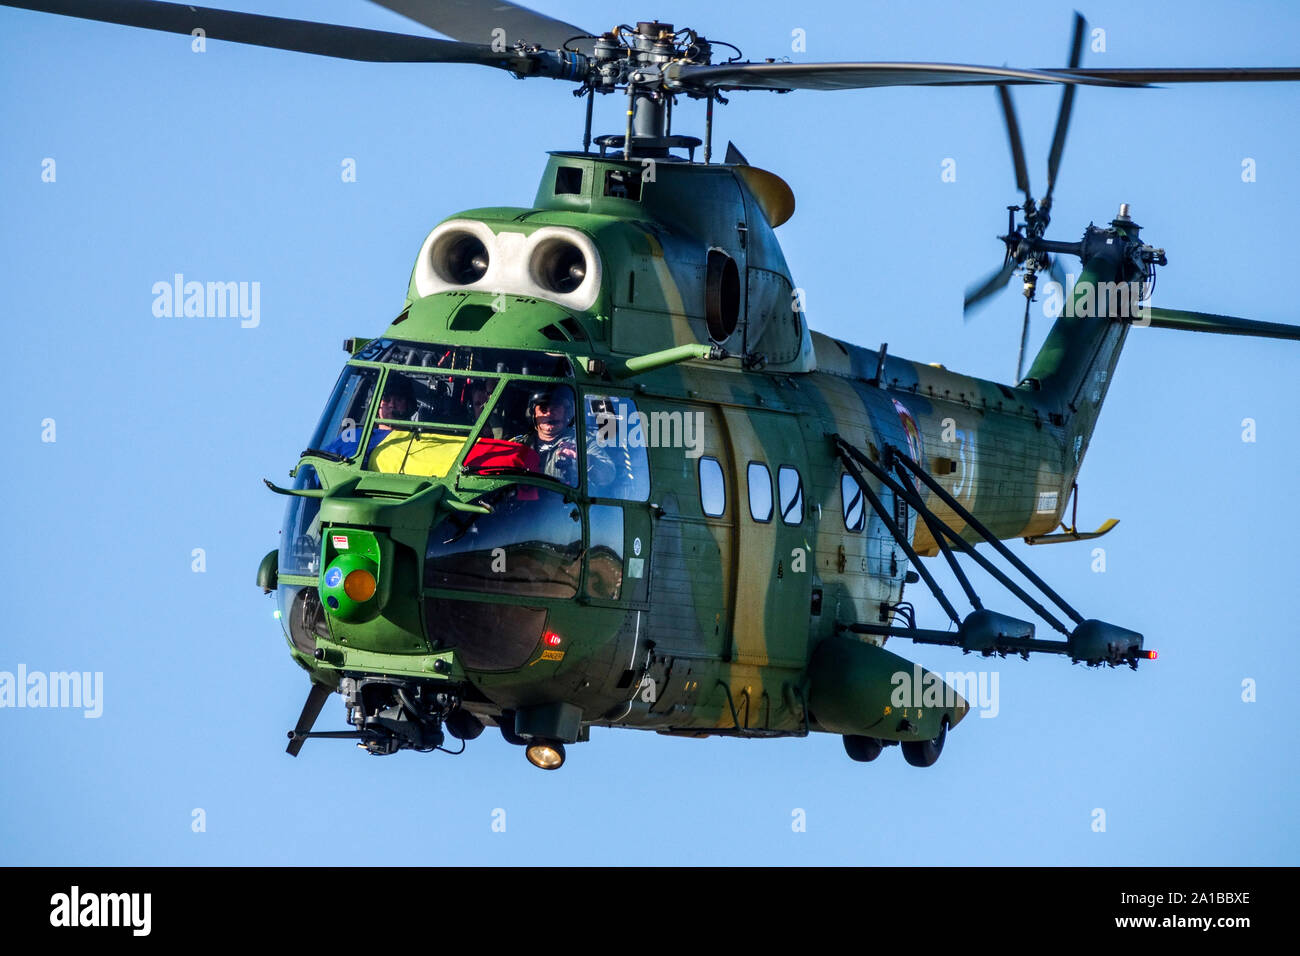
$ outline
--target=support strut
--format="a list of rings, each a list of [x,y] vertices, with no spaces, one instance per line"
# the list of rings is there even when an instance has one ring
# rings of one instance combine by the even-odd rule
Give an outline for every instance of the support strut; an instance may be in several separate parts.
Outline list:
[[[862,464],[886,487],[921,514],[939,543],[945,536],[960,550],[967,555],[1053,628],[1068,637],[1071,631],[1040,603],[975,548],[927,507],[906,479],[901,483],[882,468],[836,434],[834,438],[843,460],[850,458]],[[958,577],[967,589],[968,596],[974,591],[961,573]],[[900,455],[895,448],[886,448],[886,454]],[[983,535],[989,534],[976,524],[970,524]],[[1032,572],[1026,576],[1036,580]],[[922,568],[918,561],[917,570]]]
[[[1086,620],[1000,542],[993,534],[913,460],[894,446],[885,446],[883,464],[875,462],[836,434],[829,435],[841,460],[896,542],[901,546],[946,613],[958,627],[956,633],[916,628],[913,620],[904,628],[891,623],[837,623],[837,629],[860,634],[903,637],[917,642],[961,647],[964,652],[979,651],[985,655],[1015,653],[1027,658],[1031,652],[1061,654],[1093,666],[1127,664],[1135,670],[1139,661],[1155,659],[1155,651],[1144,651],[1142,634],[1097,620]],[[965,620],[957,620],[956,612],[907,540],[907,527],[901,528],[869,485],[858,465],[862,466],[901,501],[918,512],[975,609]],[[1035,639],[1033,624],[985,609],[957,560],[950,544],[971,558],[1051,626],[1066,636],[1065,642]],[[1076,625],[1071,631],[1037,601],[930,508],[923,499],[918,481],[923,483],[1030,582],[1069,615]]]
[[[953,497],[934,480],[925,470],[899,449],[890,447],[890,451],[898,462],[903,464],[961,518],[987,541],[1010,563],[1077,624],[1082,624],[1085,618],[1063,599]]]
[[[907,534],[899,529],[852,460],[842,455],[843,463],[897,543],[901,546],[910,561],[954,624],[960,625],[960,617],[907,540]],[[833,436],[842,448],[851,448],[838,437]]]

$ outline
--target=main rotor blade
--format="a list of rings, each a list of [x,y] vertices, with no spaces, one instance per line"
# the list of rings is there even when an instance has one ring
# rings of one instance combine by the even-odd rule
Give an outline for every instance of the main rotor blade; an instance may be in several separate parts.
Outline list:
[[[991,275],[981,284],[968,287],[964,302],[963,310],[965,314],[965,319],[969,320],[969,312],[973,306],[989,296],[1001,290],[1007,283],[1019,263],[1013,258],[1008,258],[1001,269]]]
[[[997,90],[1003,113],[1011,150],[1017,186],[1024,194],[1027,204],[1032,198],[1022,142],[1016,115],[1010,91],[1005,85],[999,84]]]
[[[1150,327],[1202,332],[1295,340],[1300,340],[1300,326],[1260,321],[1200,312],[1150,307]],[[1139,321],[1133,324],[1145,324]]]
[[[1139,86],[1143,84],[1080,76],[1070,76],[1060,71],[1028,70],[970,65],[916,62],[860,62],[792,63],[744,62],[712,65],[672,64],[665,71],[669,88],[706,90],[717,89],[790,90],[796,89],[833,90],[901,86],[1028,84],[1049,84],[1054,83],[1112,86]]]
[[[516,72],[529,70],[529,60],[512,52],[498,53],[489,46],[359,28],[146,0],[0,0],[0,5],[187,35],[200,27],[208,38],[347,59],[374,62],[430,62],[473,63]]]
[[[1283,82],[1300,80],[1300,67],[1200,68],[1090,68],[1076,69],[1058,69],[1054,72],[1082,78],[1105,79],[1128,82],[1139,86],[1166,83],[1235,82]]]
[[[1044,198],[1044,204],[1049,206],[1054,187],[1067,133],[1075,90],[1074,86],[1066,86],[1063,90],[1063,95],[1048,161],[1048,179],[1047,188]],[[1086,23],[1085,19],[1076,11],[1068,66],[1068,70],[1077,70],[1081,59]]]
[[[504,0],[370,0],[375,3],[456,40],[490,45],[498,41],[510,46],[518,42],[535,44],[546,50],[561,49],[566,42],[577,37],[589,38],[592,32]],[[592,38],[572,42],[568,48],[590,55],[594,44]]]

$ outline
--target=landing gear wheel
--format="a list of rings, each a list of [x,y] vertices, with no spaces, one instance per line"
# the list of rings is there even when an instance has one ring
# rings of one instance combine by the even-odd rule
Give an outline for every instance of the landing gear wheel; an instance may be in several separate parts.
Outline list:
[[[463,741],[475,740],[484,731],[484,725],[472,714],[462,709],[458,708],[449,713],[444,720],[444,724],[448,732],[453,736]]]
[[[853,760],[859,762],[869,762],[875,760],[880,754],[883,748],[882,743],[877,738],[855,735],[844,735],[842,739],[846,754]]]
[[[530,741],[526,738],[522,737],[515,733],[515,713],[512,709],[501,713],[500,717],[497,718],[498,726],[503,738],[507,743],[517,746],[527,746]]]
[[[932,740],[918,741],[906,741],[901,744],[903,755],[908,764],[918,767],[928,767],[933,765],[938,759],[942,751],[946,737],[947,723],[946,717],[942,723],[939,735]]]

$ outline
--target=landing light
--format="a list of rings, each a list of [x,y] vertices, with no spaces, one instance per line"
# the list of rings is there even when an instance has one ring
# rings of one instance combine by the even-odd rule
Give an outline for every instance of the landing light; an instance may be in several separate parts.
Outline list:
[[[540,769],[547,770],[559,769],[565,761],[565,751],[563,744],[556,742],[542,741],[530,744],[526,749],[526,757],[529,762]]]

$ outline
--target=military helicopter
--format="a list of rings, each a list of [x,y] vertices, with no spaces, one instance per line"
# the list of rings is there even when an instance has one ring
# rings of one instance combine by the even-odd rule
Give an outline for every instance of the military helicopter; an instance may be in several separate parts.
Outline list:
[[[298,51],[365,60],[468,63],[574,83],[587,108],[582,150],[551,153],[532,207],[466,210],[436,225],[419,248],[402,311],[378,337],[346,340],[347,364],[287,488],[266,483],[288,499],[280,546],[261,561],[256,582],[276,597],[292,658],[310,674],[311,689],[287,748],[295,755],[309,738],[350,738],[372,754],[449,749],[493,725],[537,767],[556,770],[592,726],[644,728],[672,735],[766,737],[837,733],[851,759],[868,762],[895,743],[911,765],[931,766],[969,705],[937,676],[884,648],[891,636],[990,656],[1056,654],[1099,668],[1152,659],[1141,634],[1081,615],[1003,545],[1008,538],[1051,544],[1105,535],[1060,524],[1130,325],[1298,339],[1296,327],[1143,305],[1166,253],[1144,242],[1127,208],[1073,242],[1045,238],[1076,86],[1300,79],[1300,70],[1082,69],[1083,18],[1076,19],[1067,68],[1027,70],[928,63],[713,62],[721,42],[653,20],[596,34],[509,3],[381,3],[455,39],[442,40],[139,0],[8,5]],[[1059,273],[1060,256],[1079,258],[1081,277],[1043,347],[1014,386],[973,378],[826,337],[811,329],[773,231],[794,212],[791,188],[729,146],[721,163],[713,162],[713,109],[731,92],[847,89],[891,85],[992,85],[999,91],[1022,204],[1011,207],[1001,267],[967,293],[971,310],[1021,274],[1028,311],[1040,272]],[[1064,86],[1042,199],[1033,199],[1009,86],[1048,83]],[[1043,639],[1032,622],[986,608],[960,561],[977,563],[1060,637]],[[949,630],[919,627],[904,587],[924,582],[949,618]],[[622,132],[592,137],[595,94],[627,96]],[[704,138],[672,133],[672,104],[681,97],[706,101]],[[972,610],[962,615],[920,558],[943,556]],[[312,729],[332,692],[343,696],[349,731]],[[927,694],[898,706],[898,675],[912,675]],[[973,545],[983,541],[1025,582],[1021,584]]]

